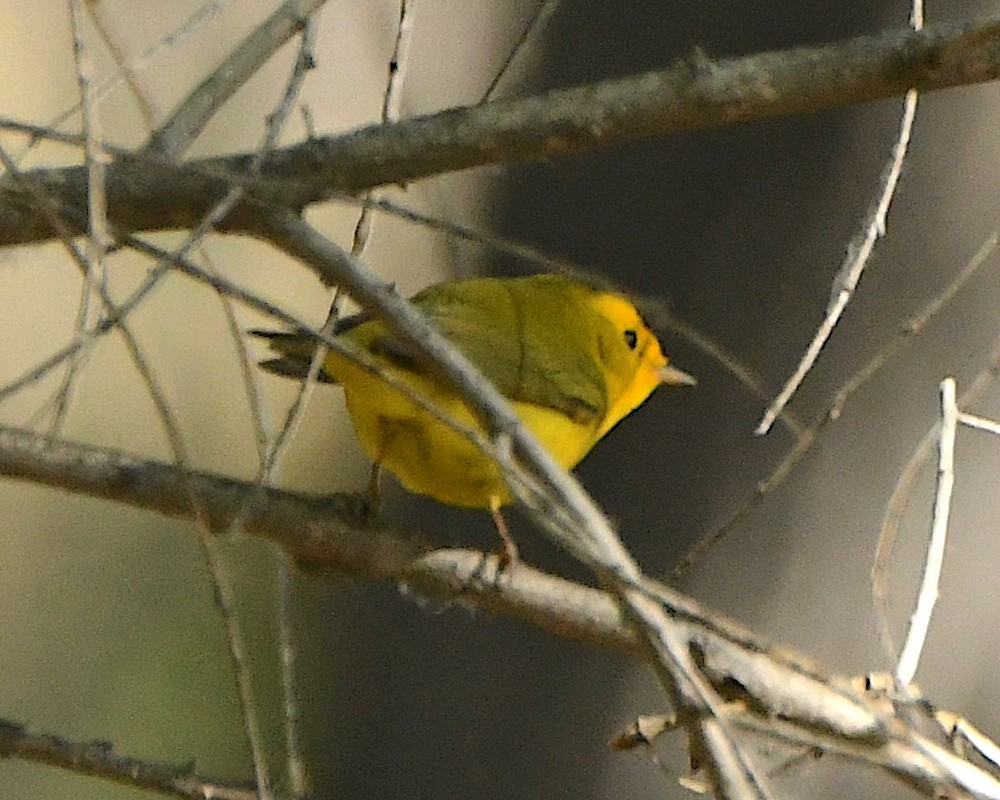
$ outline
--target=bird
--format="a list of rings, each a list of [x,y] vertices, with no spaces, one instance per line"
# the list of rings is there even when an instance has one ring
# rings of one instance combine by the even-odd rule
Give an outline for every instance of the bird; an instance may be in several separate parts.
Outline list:
[[[485,277],[450,280],[427,287],[410,301],[505,397],[520,420],[561,467],[571,470],[617,423],[641,405],[659,385],[696,385],[695,378],[671,365],[657,338],[627,295],[588,278],[548,273],[511,278]],[[507,564],[518,560],[518,551],[500,509],[514,499],[499,466],[469,439],[370,370],[331,348],[322,363],[319,380],[342,385],[348,412],[363,450],[374,464],[368,497],[375,506],[382,467],[391,472],[406,489],[448,505],[489,510],[503,542],[502,557]],[[485,434],[484,426],[473,409],[413,346],[396,335],[379,318],[363,313],[339,319],[333,332],[367,355],[369,360],[456,422]],[[259,362],[263,369],[282,376],[304,378],[319,342],[307,333],[257,329],[250,333],[266,340],[277,356]]]

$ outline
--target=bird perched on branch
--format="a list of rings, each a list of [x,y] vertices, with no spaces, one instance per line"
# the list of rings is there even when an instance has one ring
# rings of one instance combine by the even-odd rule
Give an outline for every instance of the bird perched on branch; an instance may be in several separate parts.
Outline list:
[[[659,342],[634,305],[626,296],[577,277],[549,274],[515,278],[480,278],[448,281],[428,287],[412,298],[412,303],[506,397],[517,416],[560,466],[572,469],[611,428],[640,405],[661,384],[694,385],[695,379],[670,365]],[[517,553],[499,508],[513,499],[500,467],[465,435],[378,376],[373,364],[429,403],[444,417],[484,434],[480,418],[433,366],[380,320],[363,314],[342,319],[333,331],[368,356],[369,365],[361,365],[331,348],[322,365],[319,379],[343,386],[348,410],[363,449],[374,463],[372,492],[377,488],[380,467],[390,470],[405,488],[449,505],[490,509],[504,542],[506,558],[514,560]],[[260,366],[279,375],[305,377],[318,340],[304,333],[252,331],[267,340],[278,355]]]

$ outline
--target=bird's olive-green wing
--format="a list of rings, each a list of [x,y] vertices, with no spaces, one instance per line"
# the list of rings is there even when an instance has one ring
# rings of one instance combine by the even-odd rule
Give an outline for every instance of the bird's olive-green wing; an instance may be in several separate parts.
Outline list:
[[[433,285],[414,296],[411,301],[445,337],[455,344],[472,363],[506,396],[517,383],[522,359],[521,349],[516,337],[511,332],[513,309],[510,292],[504,288],[505,281],[493,279],[470,279]],[[382,323],[377,322],[370,326],[365,326],[351,335],[357,343],[379,357],[389,361],[398,368],[417,373],[425,371],[427,367],[414,348],[386,330]]]
[[[581,424],[591,424],[604,418],[608,406],[607,387],[597,346],[599,332],[595,326],[609,324],[586,301],[590,290],[577,282],[555,275],[539,275],[512,281],[511,288],[517,313],[519,332],[518,338],[523,347],[523,364],[517,392],[517,399],[562,411]]]
[[[554,276],[535,276],[517,279],[488,278],[451,281],[429,287],[412,298],[413,302],[508,399],[558,410],[584,425],[603,419],[607,406],[606,387],[596,347],[595,323],[607,324],[583,300],[587,289],[574,282]],[[339,322],[336,333],[351,338],[354,343],[399,369],[417,373],[427,369],[412,346],[389,333],[381,322],[359,315]],[[316,343],[300,334],[252,330],[255,335],[266,338],[281,357],[261,363],[264,368],[283,375],[304,377]],[[335,381],[327,372],[321,372],[321,380]]]
[[[607,404],[606,385],[594,352],[594,338],[591,326],[593,312],[573,291],[578,285],[548,276],[516,279],[473,279],[436,285],[417,295],[413,301],[496,387],[509,399],[558,410],[585,425],[603,417]]]

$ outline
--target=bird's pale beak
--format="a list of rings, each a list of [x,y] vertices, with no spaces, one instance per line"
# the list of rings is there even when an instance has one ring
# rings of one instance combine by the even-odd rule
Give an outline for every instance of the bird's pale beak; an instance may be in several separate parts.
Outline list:
[[[670,385],[679,385],[696,386],[698,382],[695,377],[672,366],[668,365],[658,369],[660,377],[662,383]]]

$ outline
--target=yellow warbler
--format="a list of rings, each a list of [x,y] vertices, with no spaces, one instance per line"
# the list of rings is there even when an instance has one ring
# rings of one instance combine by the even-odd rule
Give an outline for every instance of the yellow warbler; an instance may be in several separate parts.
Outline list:
[[[483,278],[449,281],[431,286],[412,298],[413,303],[495,386],[510,402],[516,414],[559,464],[570,470],[617,422],[641,405],[659,384],[695,384],[694,378],[669,365],[658,341],[631,302],[622,295],[574,278],[558,275],[537,275],[519,278]],[[407,489],[450,505],[491,509],[502,537],[508,539],[498,508],[512,499],[498,466],[467,439],[369,371],[332,350],[323,363],[321,379],[343,385],[347,407],[363,449],[376,465],[388,468]],[[382,322],[364,314],[342,320],[336,331],[449,417],[466,426],[482,431],[482,426],[467,404],[406,344],[393,335]],[[266,370],[285,375],[304,377],[317,342],[301,334],[254,331],[267,339],[280,357],[261,363]]]

